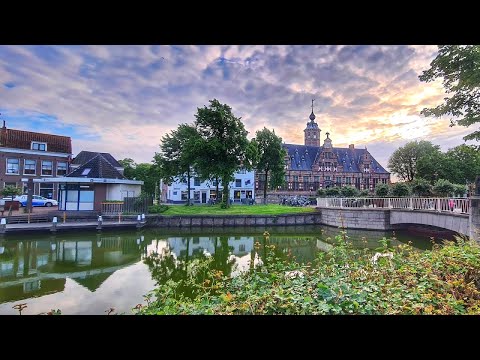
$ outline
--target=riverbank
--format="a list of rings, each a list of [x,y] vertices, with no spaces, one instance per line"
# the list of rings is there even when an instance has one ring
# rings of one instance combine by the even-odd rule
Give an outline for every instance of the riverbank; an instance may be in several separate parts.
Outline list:
[[[269,243],[267,234],[265,244],[255,243],[256,252],[265,254],[257,262],[257,266],[232,278],[215,269],[211,258],[191,266],[182,286],[168,282],[161,283],[152,294],[156,299],[137,311],[143,314],[446,314],[480,314],[480,248],[477,243],[459,240],[457,244],[448,243],[444,246],[435,245],[432,250],[422,252],[414,251],[408,244],[390,248],[387,240],[381,241],[382,247],[377,253],[368,251],[352,249],[342,234],[336,237],[337,244],[325,253],[319,253],[314,263],[301,264],[288,260],[289,255],[278,251],[275,245]]]
[[[314,206],[297,207],[274,204],[265,205],[259,204],[257,205],[234,205],[224,210],[220,205],[204,206],[206,205],[194,206],[186,206],[182,205],[172,206],[168,206],[168,209],[161,214],[164,215],[171,216],[176,215],[186,216],[199,215],[218,215],[222,216],[235,215],[283,215],[287,214],[310,213],[316,211]]]

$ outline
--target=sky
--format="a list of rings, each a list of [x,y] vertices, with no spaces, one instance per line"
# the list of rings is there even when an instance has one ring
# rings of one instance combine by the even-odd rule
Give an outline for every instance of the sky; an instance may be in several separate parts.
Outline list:
[[[329,131],[334,147],[346,147],[352,143],[357,148],[366,148],[386,169],[391,153],[410,140],[429,140],[447,150],[464,142],[461,138],[475,129],[449,126],[449,118],[426,118],[420,115],[421,109],[441,104],[445,95],[441,82],[423,83],[417,78],[437,55],[437,46],[376,45],[372,46],[255,45],[211,46],[204,45],[108,46],[0,46],[0,120],[5,120],[8,128],[71,136],[74,156],[83,150],[109,152],[117,159],[132,158],[138,163],[151,161],[159,146],[161,137],[183,123],[194,123],[196,110],[206,105],[214,98],[231,106],[234,115],[241,118],[251,139],[263,126],[273,130],[287,143],[304,144],[303,133],[311,111],[311,99],[315,99],[314,110],[321,131],[321,144]]]

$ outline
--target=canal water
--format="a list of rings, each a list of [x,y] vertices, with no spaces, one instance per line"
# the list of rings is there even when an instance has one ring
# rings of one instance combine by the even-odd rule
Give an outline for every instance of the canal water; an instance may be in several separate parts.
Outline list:
[[[55,235],[11,235],[0,239],[0,314],[19,314],[12,306],[26,304],[22,314],[38,314],[59,308],[63,314],[105,314],[112,307],[115,313],[132,314],[131,309],[140,303],[145,304],[144,295],[154,288],[157,282],[163,283],[168,279],[178,279],[182,277],[185,264],[197,258],[212,255],[214,267],[230,276],[247,269],[262,257],[261,250],[256,250],[255,242],[262,242],[265,229],[251,228],[223,228],[219,229],[186,229],[173,231],[162,229],[134,231],[60,233]],[[339,232],[336,228],[313,226],[269,227],[270,239],[280,253],[289,254],[301,262],[312,261],[317,253],[328,249],[333,237]],[[347,234],[355,247],[375,248],[380,246],[378,241],[383,237],[392,238],[392,246],[411,241],[414,247],[423,250],[431,247],[431,237],[405,232],[388,232],[347,230]]]

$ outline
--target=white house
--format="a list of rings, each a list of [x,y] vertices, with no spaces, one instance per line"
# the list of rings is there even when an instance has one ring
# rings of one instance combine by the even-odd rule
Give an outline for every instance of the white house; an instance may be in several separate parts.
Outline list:
[[[255,176],[254,171],[242,170],[234,173],[234,181],[230,182],[229,186],[230,192],[230,198],[235,203],[239,203],[244,202],[248,199],[254,199],[254,180]],[[215,182],[209,180],[201,182],[198,177],[192,176],[190,180],[191,192],[190,196],[193,202],[199,204],[204,204],[208,203],[210,199],[217,199],[216,188]],[[162,193],[162,200],[169,203],[186,203],[188,196],[188,189],[187,182],[182,182],[178,180],[170,185],[161,185]],[[220,194],[224,188],[220,182],[219,190]]]

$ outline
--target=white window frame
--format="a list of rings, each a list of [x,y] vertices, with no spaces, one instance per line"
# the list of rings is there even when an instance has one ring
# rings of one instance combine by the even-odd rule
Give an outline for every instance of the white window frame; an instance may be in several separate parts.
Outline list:
[[[32,141],[31,144],[31,150],[38,151],[43,151],[41,152],[45,151],[46,153],[47,149],[47,143],[45,142],[36,141]],[[34,144],[45,145],[45,150],[34,149],[33,146]]]
[[[42,160],[41,167],[41,176],[49,176],[53,176],[54,173],[53,160]],[[51,173],[52,174],[48,175],[49,174],[45,175],[43,172],[44,169],[43,168],[44,162],[50,162],[51,164]]]
[[[37,162],[37,160],[31,159],[24,159],[23,175],[28,176],[36,176]],[[34,161],[35,163],[34,172],[35,170],[34,174],[27,174],[25,173],[26,167],[26,161]]]
[[[20,163],[19,158],[6,158],[6,172],[5,170],[6,175],[20,175],[20,171],[19,173],[20,167]],[[8,160],[10,160],[11,159],[16,159],[18,162],[18,168],[16,173],[9,173],[8,170]]]
[[[57,161],[56,164],[57,162],[56,172],[56,176],[65,176],[68,172],[68,163],[64,161]],[[59,162],[61,164],[65,164],[65,174],[63,175],[59,175],[58,172],[59,165],[58,167]]]

